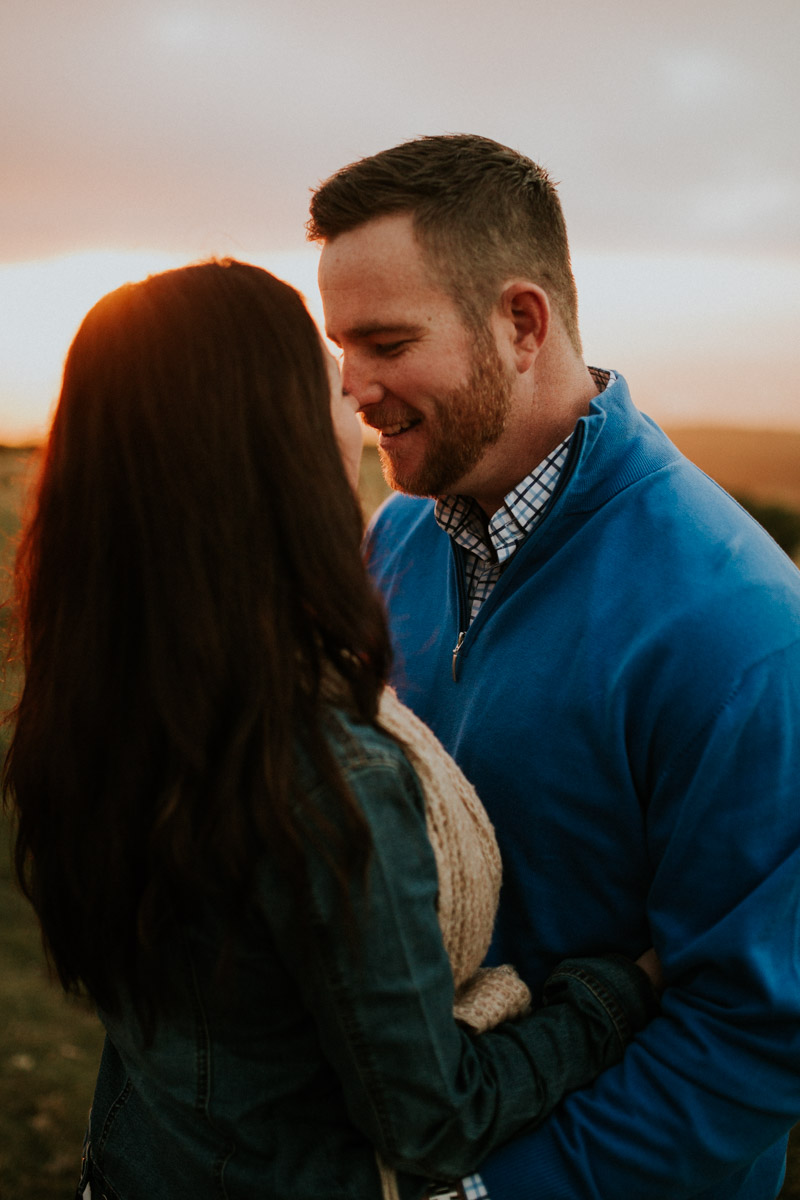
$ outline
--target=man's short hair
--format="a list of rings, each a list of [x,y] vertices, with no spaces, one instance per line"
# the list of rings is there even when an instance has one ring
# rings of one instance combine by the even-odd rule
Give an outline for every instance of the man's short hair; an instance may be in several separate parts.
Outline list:
[[[454,134],[418,138],[350,164],[322,183],[312,196],[307,230],[310,241],[329,241],[378,217],[407,211],[412,217],[414,232],[435,273],[473,329],[484,325],[506,279],[522,275],[540,285],[547,293],[577,352],[581,352],[577,313],[577,298],[564,219],[556,189],[545,170],[519,152],[478,135]]]

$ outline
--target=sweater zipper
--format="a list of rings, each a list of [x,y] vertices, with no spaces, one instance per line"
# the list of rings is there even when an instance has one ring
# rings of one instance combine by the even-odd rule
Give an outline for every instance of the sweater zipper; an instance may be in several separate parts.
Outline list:
[[[466,609],[466,593],[463,566],[459,551],[455,544],[451,542],[451,547],[453,552],[457,586],[459,631],[457,640],[452,653],[452,677],[454,682],[458,682],[457,666],[459,653],[463,644],[467,632]]]
[[[458,639],[452,653],[452,673],[453,681],[457,683],[457,661],[458,655],[464,640],[466,631],[462,630],[458,634]]]
[[[454,567],[456,574],[459,611],[459,631],[457,640],[452,652],[452,677],[454,682],[458,683],[458,657],[464,642],[469,622],[466,617],[467,602],[462,561],[456,544],[451,541],[451,547],[454,558]],[[583,422],[578,422],[569,449],[568,455],[563,467],[554,493],[542,518],[530,537],[537,535],[545,523],[554,503],[572,476],[584,438]]]

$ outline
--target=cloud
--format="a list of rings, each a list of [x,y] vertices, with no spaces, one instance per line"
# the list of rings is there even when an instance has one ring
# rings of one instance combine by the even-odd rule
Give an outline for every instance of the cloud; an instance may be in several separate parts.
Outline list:
[[[0,280],[13,308],[17,340],[51,345],[47,354],[33,345],[31,362],[49,360],[47,376],[0,379],[0,400],[26,395],[26,407],[39,415],[50,401],[71,325],[54,331],[50,286],[70,295],[65,276],[32,266],[27,283],[3,265],[50,257],[136,252],[139,261],[185,261],[214,254],[254,259],[302,252],[309,189],[346,162],[422,133],[476,131],[518,148],[546,166],[560,186],[576,264],[603,264],[582,281],[584,328],[593,355],[624,370],[629,362],[655,395],[672,356],[685,364],[680,393],[703,355],[730,410],[750,411],[749,389],[736,391],[736,378],[761,379],[768,359],[775,411],[791,412],[799,370],[795,281],[800,277],[800,158],[795,122],[800,105],[800,5],[791,0],[676,0],[656,8],[634,0],[561,0],[557,5],[529,0],[462,0],[458,6],[419,0],[172,0],[4,0],[0,7],[0,157]],[[738,344],[738,367],[723,369]]]
[[[794,121],[800,94],[794,52],[800,41],[800,7],[782,0],[764,0],[755,21],[751,3],[679,0],[656,11],[628,0],[601,7],[584,0],[544,6],[527,0],[465,1],[457,8],[416,0],[397,5],[386,1],[190,0],[101,3],[97,0],[5,0],[0,15],[0,101],[6,118],[0,136],[5,178],[0,201],[0,261],[96,246],[179,248],[190,255],[215,249],[218,238],[246,247],[271,242],[286,249],[300,245],[309,187],[350,159],[420,133],[472,129],[512,144],[544,163],[564,185],[573,235],[598,247],[631,242],[641,248],[728,245],[744,237],[750,250],[798,250],[798,232],[787,204],[727,202],[734,163],[746,162],[778,193],[794,196],[800,174]],[[717,205],[721,220],[707,219]]]

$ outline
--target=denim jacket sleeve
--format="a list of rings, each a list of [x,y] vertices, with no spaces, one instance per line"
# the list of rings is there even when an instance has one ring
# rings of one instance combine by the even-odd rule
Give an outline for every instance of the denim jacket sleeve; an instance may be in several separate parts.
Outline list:
[[[348,781],[368,820],[373,841],[368,880],[351,884],[351,913],[347,913],[324,858],[308,845],[309,918],[304,920],[287,888],[266,872],[261,883],[261,905],[272,934],[316,1024],[322,1049],[340,1079],[350,1119],[396,1170],[434,1177],[456,1177],[475,1169],[487,1154],[519,1131],[542,1121],[567,1092],[586,1084],[621,1057],[625,1045],[649,1018],[652,993],[648,979],[633,964],[618,958],[583,960],[562,964],[545,986],[541,1005],[528,1015],[476,1037],[457,1025],[452,1016],[453,983],[436,916],[437,875],[433,853],[425,831],[424,803],[416,776],[398,748],[378,737],[362,761],[347,766]],[[327,804],[323,789],[316,790],[315,802]]]

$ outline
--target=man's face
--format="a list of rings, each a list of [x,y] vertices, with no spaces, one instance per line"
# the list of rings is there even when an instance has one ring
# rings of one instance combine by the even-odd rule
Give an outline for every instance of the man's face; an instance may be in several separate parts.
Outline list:
[[[357,404],[352,396],[343,394],[339,365],[325,346],[324,352],[330,387],[331,418],[335,434],[347,477],[354,491],[358,489],[360,469],[363,446],[362,427],[356,414]]]
[[[511,383],[489,328],[477,335],[466,327],[454,302],[427,270],[407,214],[379,218],[326,244],[321,255],[319,278],[328,334],[342,349],[342,379],[345,390],[355,397],[365,421],[379,432],[378,446],[387,480],[396,489],[418,495],[468,494],[481,501],[494,488],[495,450],[505,430],[511,403]]]

